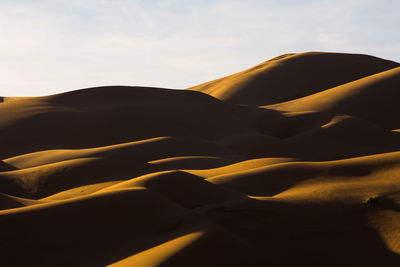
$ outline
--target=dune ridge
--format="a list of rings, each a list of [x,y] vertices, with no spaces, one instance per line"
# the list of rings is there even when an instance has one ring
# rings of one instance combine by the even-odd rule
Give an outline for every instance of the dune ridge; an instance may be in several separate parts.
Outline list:
[[[191,90],[203,92],[229,103],[260,106],[278,103],[309,95],[347,83],[355,80],[388,70],[396,67],[400,67],[399,63],[366,55],[335,53],[307,52],[296,54],[287,54],[274,58],[242,72],[189,88]]]
[[[400,119],[396,109],[400,85],[400,63],[365,55],[314,52],[279,56],[239,73],[183,90],[144,87],[108,86],[84,89],[42,97],[0,97],[0,182],[1,266],[7,266],[340,266],[396,266],[400,263]]]

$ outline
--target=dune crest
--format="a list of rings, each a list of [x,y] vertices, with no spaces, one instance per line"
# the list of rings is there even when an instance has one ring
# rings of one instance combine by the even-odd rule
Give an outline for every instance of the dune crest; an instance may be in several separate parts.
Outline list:
[[[340,85],[346,83],[400,66],[399,63],[365,55],[315,52],[306,52],[308,53],[290,54],[280,56],[264,62],[256,66],[242,72],[196,86],[188,89],[203,92],[229,103],[260,106],[278,103],[299,98],[332,88]]]
[[[36,97],[0,98],[0,207],[2,266],[230,266],[400,266],[400,118],[397,111],[400,82],[400,64],[367,55],[310,52],[278,56],[242,72],[183,90],[122,86],[109,86],[83,89],[49,96]]]

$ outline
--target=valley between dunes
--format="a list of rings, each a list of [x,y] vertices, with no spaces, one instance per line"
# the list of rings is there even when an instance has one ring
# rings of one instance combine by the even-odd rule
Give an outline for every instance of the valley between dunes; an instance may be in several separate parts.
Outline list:
[[[0,104],[0,266],[9,266],[182,266],[400,266],[400,64],[368,55],[312,52],[278,56],[242,72],[183,90],[121,86],[105,86],[40,97],[2,97]]]

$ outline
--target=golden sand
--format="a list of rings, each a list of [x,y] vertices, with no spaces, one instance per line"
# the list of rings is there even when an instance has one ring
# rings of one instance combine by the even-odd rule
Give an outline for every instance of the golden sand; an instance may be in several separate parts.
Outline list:
[[[0,236],[1,266],[201,266],[400,266],[400,117],[397,102],[400,96],[400,64],[366,55],[310,52],[282,55],[242,72],[184,90],[119,86],[91,88],[42,97],[5,98],[0,105]]]

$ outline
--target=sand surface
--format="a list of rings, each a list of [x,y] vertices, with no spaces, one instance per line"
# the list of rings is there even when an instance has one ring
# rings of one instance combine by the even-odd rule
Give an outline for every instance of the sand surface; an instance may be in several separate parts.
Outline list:
[[[9,266],[186,266],[400,266],[400,113],[397,106],[400,96],[400,64],[367,55],[312,52],[282,55],[239,73],[183,90],[120,86],[90,88],[42,97],[0,97],[0,266]]]

